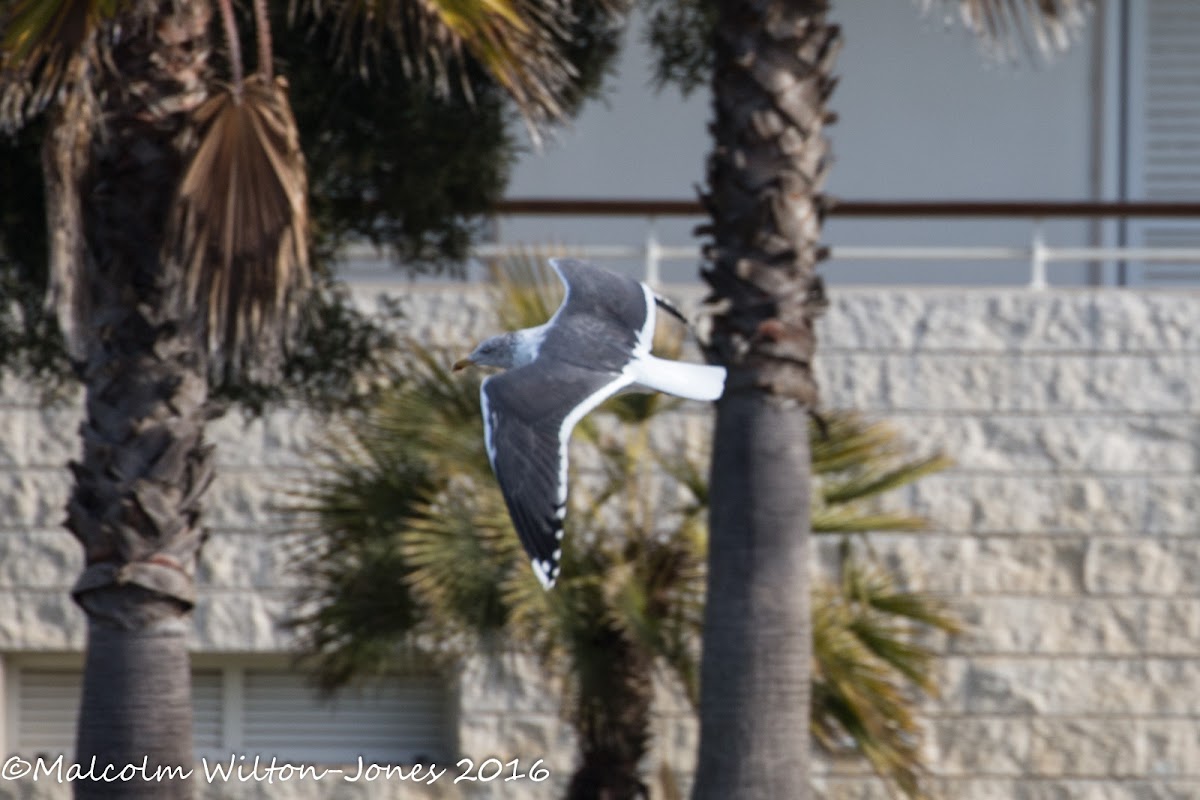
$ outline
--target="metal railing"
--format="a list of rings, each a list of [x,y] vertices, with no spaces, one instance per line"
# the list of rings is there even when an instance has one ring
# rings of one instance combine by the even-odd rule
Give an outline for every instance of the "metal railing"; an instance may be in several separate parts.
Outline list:
[[[1044,226],[1049,219],[1171,219],[1190,218],[1200,223],[1200,203],[1069,201],[841,201],[828,204],[827,215],[834,218],[1028,220],[1031,226],[1028,244],[1009,246],[830,246],[830,258],[865,261],[967,261],[1024,262],[1029,264],[1029,287],[1039,289],[1046,287],[1048,265],[1057,262],[1180,262],[1200,264],[1200,247],[1054,246],[1047,244]],[[575,217],[621,217],[646,219],[645,235],[638,245],[572,245],[571,252],[592,260],[640,260],[643,264],[643,278],[652,285],[660,282],[662,262],[699,259],[699,244],[669,246],[659,242],[654,223],[664,217],[703,217],[706,213],[698,201],[664,200],[520,198],[501,201],[495,208],[496,216]],[[493,258],[525,251],[521,246],[485,243],[472,251],[478,258]]]

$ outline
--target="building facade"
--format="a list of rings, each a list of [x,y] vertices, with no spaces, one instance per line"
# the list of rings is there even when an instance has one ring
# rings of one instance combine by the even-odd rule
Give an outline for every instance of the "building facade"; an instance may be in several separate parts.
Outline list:
[[[1200,396],[1194,377],[1200,367],[1199,294],[1155,287],[1196,283],[1195,265],[1154,266],[1114,259],[1057,267],[1047,292],[1007,288],[1026,280],[1025,264],[831,262],[825,270],[834,302],[820,329],[819,372],[826,404],[890,421],[918,451],[943,450],[958,462],[894,500],[933,519],[932,532],[875,536],[875,548],[910,584],[943,593],[970,623],[967,633],[942,644],[940,696],[924,705],[932,789],[941,797],[974,800],[1180,800],[1200,797]],[[233,764],[234,776],[197,774],[207,797],[556,797],[572,768],[572,739],[537,671],[516,660],[505,670],[476,659],[452,674],[398,674],[323,703],[298,668],[286,625],[299,576],[291,568],[295,538],[276,510],[302,478],[317,422],[296,409],[248,422],[233,414],[211,427],[220,469],[206,504],[211,536],[203,552],[192,646],[197,754],[213,765]],[[847,199],[1200,200],[1200,4],[1175,0],[1106,0],[1072,49],[1051,65],[987,66],[972,41],[906,3],[839,3],[833,13],[845,28],[830,192]],[[0,752],[26,759],[70,753],[85,621],[67,594],[83,564],[79,547],[61,525],[69,484],[65,463],[78,452],[78,401],[46,404],[28,387],[5,378],[0,389]],[[594,107],[543,152],[525,156],[515,172],[511,196],[689,198],[703,178],[708,100],[649,91],[650,68],[635,28],[607,107]],[[961,245],[1028,241],[1029,221],[830,220],[826,235],[835,245]],[[489,317],[478,291],[425,285],[402,290],[415,335],[426,341],[473,339]],[[1071,220],[1045,226],[1052,244],[1200,245],[1195,220],[1098,222]],[[563,244],[637,242],[645,222],[512,219],[497,224],[501,241]],[[695,747],[695,720],[677,694],[662,686],[647,774],[653,780],[664,765],[686,789]],[[861,764],[821,760],[815,782],[823,798],[874,800],[887,795]],[[69,797],[70,787],[54,779],[0,773],[0,798]],[[326,776],[265,773],[236,758],[256,753],[320,767]],[[693,222],[661,220],[658,235],[667,243],[688,243]],[[358,757],[368,764],[401,764],[402,772],[358,776]],[[694,262],[665,275],[694,286]],[[435,781],[415,763],[449,770]]]
[[[1068,50],[1049,61],[1019,51],[1011,64],[989,59],[955,21],[934,13],[922,15],[918,6],[949,7],[941,2],[834,3],[829,17],[842,26],[844,45],[835,67],[840,82],[829,103],[838,121],[827,128],[835,161],[826,187],[832,196],[848,200],[1005,200],[1200,201],[1200,63],[1194,54],[1200,23],[1200,5],[1172,0],[1101,0]],[[704,90],[682,99],[674,89],[652,89],[653,61],[640,33],[645,22],[636,17],[606,103],[589,106],[577,122],[539,151],[530,151],[518,163],[509,192],[512,197],[693,198],[705,178],[709,100]],[[830,285],[1020,285],[1028,280],[1028,266],[1017,262],[866,260],[836,257],[839,245],[904,246],[1029,245],[1035,219],[839,218],[833,214],[824,233],[836,256],[824,270]],[[1196,247],[1200,242],[1200,223],[1193,219],[1100,220],[1046,219],[1041,229],[1047,244],[1061,246]],[[498,230],[502,241],[584,244],[640,241],[645,224],[641,219],[567,220],[546,217],[502,219]],[[1195,263],[1161,265],[1109,259],[1057,264],[1049,276],[1053,285],[1196,285]],[[656,220],[659,239],[672,244],[688,243],[697,220]],[[694,267],[683,262],[666,273],[668,280],[692,280]]]
[[[945,798],[1063,798],[1093,800],[1200,797],[1200,468],[1195,443],[1200,423],[1200,395],[1192,378],[1200,364],[1195,293],[1141,290],[859,289],[838,291],[820,330],[820,374],[828,406],[856,409],[895,425],[917,452],[945,451],[958,463],[892,499],[933,519],[931,532],[876,535],[873,547],[909,584],[944,594],[969,623],[967,633],[942,644],[940,696],[924,704],[932,788]],[[381,684],[322,704],[295,665],[285,620],[299,576],[289,569],[290,534],[276,510],[302,478],[315,424],[301,412],[279,412],[257,422],[229,416],[213,428],[221,470],[206,504],[212,535],[203,553],[193,641],[198,755],[225,764],[232,754],[259,753],[346,772],[266,784],[265,775],[204,785],[209,797],[325,797],[333,781],[342,797],[396,797],[399,775],[352,783],[360,753],[370,764],[436,762],[449,773],[421,789],[406,781],[402,796],[547,798],[558,796],[573,764],[572,739],[538,670],[516,661],[508,672],[475,660],[454,674],[394,675]],[[44,406],[27,389],[8,382],[0,395],[0,643],[4,670],[4,753],[29,757],[69,750],[84,620],[66,594],[82,564],[78,546],[59,526],[68,485],[64,461],[76,452],[74,408]],[[404,296],[416,334],[428,341],[470,339],[490,317],[480,292],[425,286]],[[695,723],[685,703],[664,686],[647,771],[653,782],[665,764],[686,788],[695,746]],[[885,798],[882,788],[860,764],[825,761],[816,780],[822,798]],[[528,772],[539,758],[547,779],[452,783],[465,756],[476,769]],[[0,797],[67,797],[68,786],[0,780]],[[814,571],[831,554],[818,548]]]

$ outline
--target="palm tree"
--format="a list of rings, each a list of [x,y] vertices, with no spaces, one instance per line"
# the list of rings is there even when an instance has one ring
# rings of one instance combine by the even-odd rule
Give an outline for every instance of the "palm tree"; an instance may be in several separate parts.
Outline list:
[[[86,396],[81,455],[71,466],[75,481],[66,522],[85,550],[85,567],[72,592],[88,618],[87,652],[76,759],[96,766],[138,764],[187,767],[192,762],[190,683],[186,641],[197,557],[204,540],[200,503],[213,477],[213,453],[204,436],[206,422],[220,412],[209,396],[210,382],[237,372],[268,376],[293,328],[308,279],[305,173],[284,80],[273,74],[266,0],[254,0],[258,55],[256,72],[246,77],[242,66],[232,0],[8,0],[0,11],[0,121],[12,129],[44,117],[43,159],[50,241],[50,299]],[[552,1],[311,3],[315,13],[333,15],[339,31],[404,48],[411,71],[448,85],[461,58],[471,58],[490,70],[535,125],[555,119],[570,71],[560,53],[563,6]],[[136,780],[123,783],[77,782],[80,797],[190,797],[186,780],[153,783]],[[209,30],[216,8],[225,34],[228,74],[217,76]]]
[[[715,10],[712,38],[713,147],[708,162],[708,188],[702,199],[711,218],[703,273],[716,308],[709,358],[730,368],[727,390],[718,404],[711,483],[709,577],[701,674],[701,735],[694,799],[808,797],[809,749],[806,737],[811,655],[808,565],[811,471],[806,418],[819,404],[812,368],[815,348],[814,324],[827,302],[816,268],[824,253],[819,242],[827,200],[821,192],[831,159],[824,127],[834,119],[826,104],[834,87],[833,65],[841,43],[839,28],[828,21],[829,0],[720,0],[716,3],[681,4]],[[936,4],[959,9],[966,25],[989,42],[1001,43],[1032,29],[1039,47],[1061,47],[1086,4],[1078,0],[945,0]]]
[[[568,787],[569,798],[637,797],[646,791],[643,761],[649,749],[654,677],[668,673],[695,702],[705,574],[707,488],[701,455],[666,435],[659,422],[678,402],[661,395],[618,396],[584,421],[574,447],[575,472],[562,578],[552,593],[543,592],[534,579],[505,512],[484,452],[477,380],[446,371],[455,354],[435,352],[413,343],[399,373],[407,377],[377,407],[337,428],[317,462],[316,478],[295,506],[311,535],[296,564],[306,579],[305,612],[295,620],[323,687],[331,691],[357,677],[382,670],[401,652],[433,643],[431,655],[452,662],[482,645],[489,649],[510,648],[537,655],[548,674],[563,677],[563,712],[579,738],[579,760]],[[817,639],[812,729],[822,746],[863,754],[880,774],[914,798],[919,795],[919,734],[911,705],[913,687],[932,693],[930,650],[913,642],[914,628],[955,631],[954,618],[926,595],[897,590],[887,573],[865,561],[851,540],[843,541],[839,580],[819,589],[814,616]],[[877,496],[947,466],[944,458],[911,459],[889,427],[835,413],[822,431],[812,426],[819,477],[814,528],[844,538],[872,531],[919,529],[925,520],[875,508]],[[497,301],[501,327],[526,327],[546,318],[555,305],[554,284],[536,280],[529,264],[521,264],[516,278],[503,274]],[[655,349],[676,357],[680,339],[660,330]]]

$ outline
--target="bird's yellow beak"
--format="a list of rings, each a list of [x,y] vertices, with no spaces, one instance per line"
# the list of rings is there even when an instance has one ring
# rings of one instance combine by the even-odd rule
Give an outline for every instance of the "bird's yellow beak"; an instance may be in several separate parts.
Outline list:
[[[476,363],[469,358],[464,358],[455,362],[452,366],[452,371],[456,372]]]

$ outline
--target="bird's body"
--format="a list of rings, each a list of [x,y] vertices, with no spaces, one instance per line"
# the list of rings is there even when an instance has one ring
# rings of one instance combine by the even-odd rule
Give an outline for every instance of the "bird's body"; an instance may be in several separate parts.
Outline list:
[[[566,297],[551,319],[543,325],[498,335],[483,341],[459,366],[471,363],[507,369],[482,381],[481,396],[487,453],[516,529],[541,583],[549,589],[558,577],[567,497],[567,444],[575,424],[603,401],[622,390],[659,391],[695,400],[716,400],[724,390],[725,370],[721,367],[664,360],[650,354],[657,305],[667,303],[644,284],[567,258],[550,261],[566,287]]]

